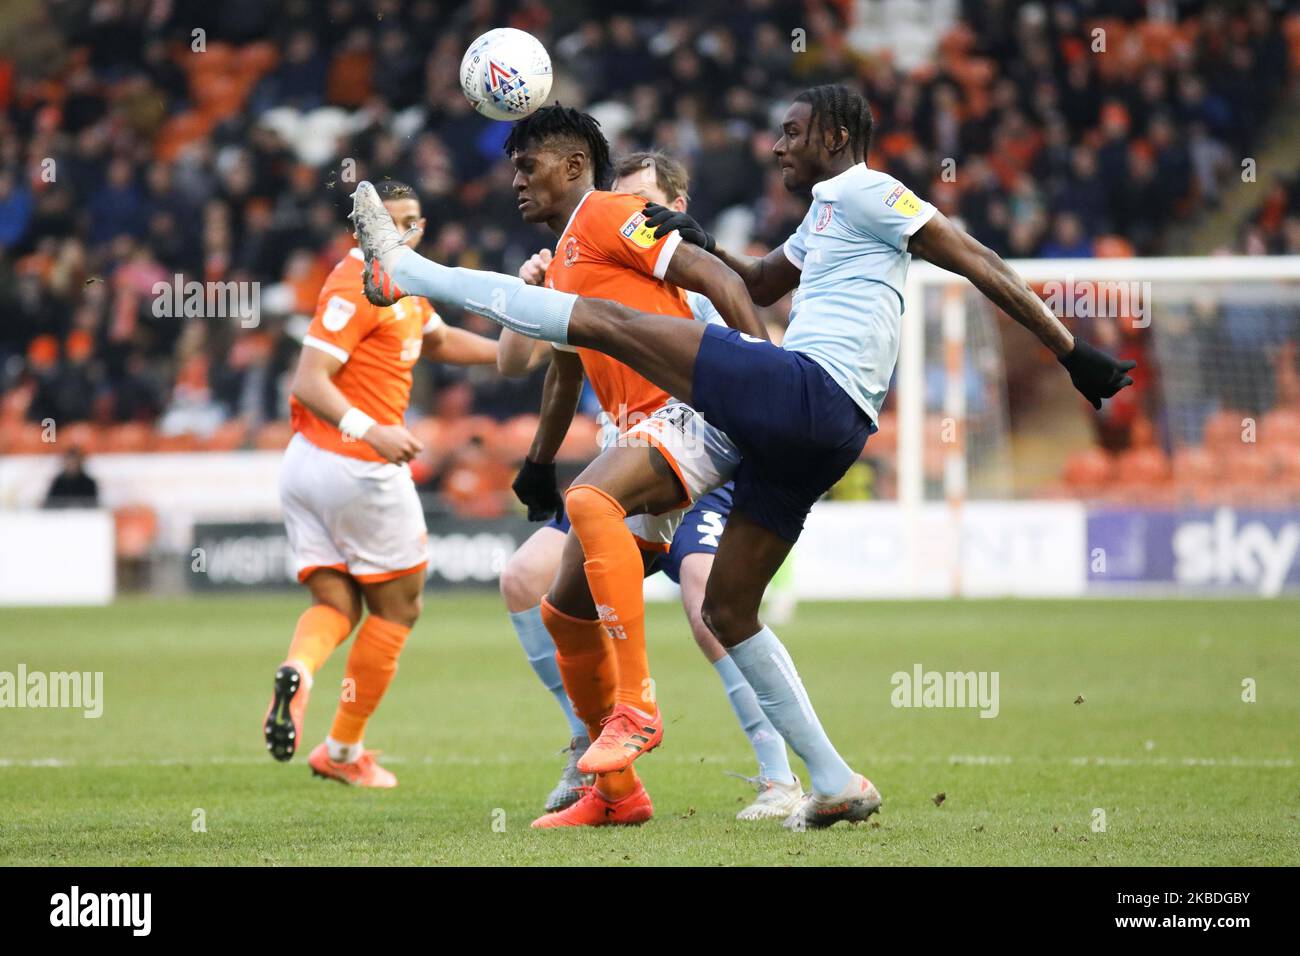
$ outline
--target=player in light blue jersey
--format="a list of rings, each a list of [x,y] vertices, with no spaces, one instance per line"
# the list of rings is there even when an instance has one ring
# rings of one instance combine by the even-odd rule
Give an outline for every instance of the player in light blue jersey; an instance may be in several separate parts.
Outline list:
[[[1096,407],[1131,382],[1132,362],[1120,362],[1073,336],[1012,268],[900,183],[864,165],[873,122],[865,98],[841,85],[805,90],[786,111],[774,150],[787,190],[813,192],[813,202],[803,223],[782,247],[756,259],[715,250],[712,238],[684,212],[650,208],[648,221],[716,254],[743,278],[755,304],[769,304],[796,290],[790,325],[782,347],[734,331],[635,311],[614,303],[530,287],[509,276],[439,266],[407,248],[371,185],[363,182],[354,195],[353,217],[367,262],[366,287],[378,305],[408,293],[471,309],[530,337],[595,349],[614,357],[696,410],[734,442],[743,456],[734,476],[734,507],[719,547],[703,603],[703,618],[755,691],[766,716],[808,767],[813,787],[785,824],[797,830],[865,819],[880,807],[880,794],[867,778],[851,770],[828,740],[785,646],[757,617],[765,588],[786,557],[812,505],[856,462],[875,423],[897,355],[903,281],[912,254],[969,279],[988,299],[1037,336],[1064,364],[1076,388]]]

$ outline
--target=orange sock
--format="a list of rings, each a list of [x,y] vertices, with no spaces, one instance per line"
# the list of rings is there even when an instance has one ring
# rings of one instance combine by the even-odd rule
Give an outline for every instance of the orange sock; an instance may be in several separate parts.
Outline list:
[[[302,663],[312,675],[323,665],[335,648],[345,640],[351,632],[353,626],[348,617],[329,605],[317,604],[306,609],[298,620],[286,659]]]
[[[614,704],[616,663],[599,620],[588,621],[573,617],[557,610],[544,598],[541,603],[542,620],[557,648],[556,660],[566,690],[577,714],[586,723],[591,741],[601,734],[603,718],[609,714]],[[609,800],[617,800],[636,789],[638,781],[634,770],[629,768],[619,773],[597,775],[596,787]]]
[[[410,628],[371,614],[365,619],[358,632],[346,664],[344,687],[329,736],[341,744],[356,744],[362,742],[367,722],[377,707],[397,670],[399,657]]]
[[[574,530],[582,544],[586,560],[584,566],[591,593],[601,611],[601,618],[610,637],[618,666],[616,701],[651,714],[657,711],[649,670],[644,627],[645,616],[643,590],[644,568],[640,549],[625,522],[626,512],[611,496],[592,485],[571,486],[566,496],[566,508]]]
[[[616,664],[599,621],[580,619],[560,612],[544,598],[541,602],[542,620],[556,647],[556,661],[566,690],[577,714],[586,724],[591,739],[595,740],[601,732],[601,722],[613,709],[616,678]]]

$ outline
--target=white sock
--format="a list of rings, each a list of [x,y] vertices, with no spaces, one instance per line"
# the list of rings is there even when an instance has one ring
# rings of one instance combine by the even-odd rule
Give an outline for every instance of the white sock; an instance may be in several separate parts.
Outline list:
[[[327,736],[326,741],[327,750],[330,760],[336,763],[350,764],[358,761],[363,753],[363,745],[361,741],[354,744],[347,744],[336,741],[333,737]]]
[[[727,650],[752,688],[764,713],[784,739],[808,767],[814,792],[821,795],[839,794],[850,781],[853,773],[831,744],[814,711],[807,693],[788,653],[774,633],[766,625],[756,635]]]

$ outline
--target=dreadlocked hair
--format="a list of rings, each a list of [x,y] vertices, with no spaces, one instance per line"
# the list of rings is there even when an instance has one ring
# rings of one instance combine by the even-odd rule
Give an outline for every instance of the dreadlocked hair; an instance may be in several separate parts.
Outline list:
[[[554,139],[569,139],[584,145],[593,174],[594,186],[599,189],[604,188],[610,181],[612,169],[609,144],[601,130],[599,122],[592,116],[576,109],[556,104],[542,107],[527,117],[514,123],[503,147],[508,156],[533,144],[543,144]]]
[[[863,161],[869,148],[873,125],[873,119],[866,97],[841,84],[825,84],[808,89],[796,96],[795,101],[810,104],[812,121],[820,124],[822,129],[838,130],[844,127],[848,132],[848,145],[855,160]]]

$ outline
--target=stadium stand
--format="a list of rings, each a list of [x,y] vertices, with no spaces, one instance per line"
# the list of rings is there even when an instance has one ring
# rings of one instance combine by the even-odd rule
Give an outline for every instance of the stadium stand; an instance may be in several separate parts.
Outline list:
[[[351,244],[341,207],[355,179],[390,176],[415,183],[430,221],[425,252],[444,262],[512,271],[549,236],[517,221],[501,146],[506,130],[473,114],[456,86],[460,50],[486,27],[506,23],[537,33],[565,65],[555,96],[600,115],[617,152],[655,145],[682,155],[693,173],[692,212],[727,236],[763,249],[784,241],[803,213],[768,163],[774,109],[805,85],[847,78],[868,92],[878,127],[871,160],[924,193],[998,253],[1021,257],[1158,255],[1166,232],[1216,200],[1221,176],[1256,140],[1300,68],[1300,13],[1281,14],[1268,2],[1191,4],[1177,21],[1161,15],[1167,5],[1108,0],[1086,3],[944,2],[929,19],[915,2],[860,11],[855,3],[701,2],[690,15],[607,15],[597,3],[417,1],[399,6],[395,0],[226,0],[222,3],[52,0],[30,6],[0,54],[0,409],[0,454],[53,451],[40,437],[42,423],[54,419],[88,451],[279,449],[288,439],[286,382],[323,276]],[[509,485],[506,475],[525,449],[541,380],[504,384],[488,373],[422,368],[412,418],[430,448],[416,473],[463,510]],[[1112,413],[1095,449],[1070,462],[1063,485],[1083,495],[1138,475],[1154,488],[1201,493],[1197,437],[1137,437],[1155,415],[1155,387],[1141,382]],[[155,288],[175,282],[255,282],[261,298],[257,320],[170,316]],[[1242,226],[1242,245],[1249,253],[1300,253],[1300,179],[1280,180]],[[1264,464],[1243,457],[1215,479],[1246,495],[1275,478],[1295,490],[1297,461],[1279,453]],[[1267,403],[1247,395],[1245,413],[1291,423],[1299,407],[1280,391]],[[581,461],[593,453],[595,424],[586,422],[565,442],[564,456]],[[1295,372],[1295,308],[1278,320],[1278,344]],[[930,31],[935,57],[898,56],[909,31]],[[1202,410],[1209,445],[1215,414],[1236,419],[1242,396],[1225,395],[1221,410]],[[449,320],[486,333],[477,317],[451,315]],[[1134,337],[1131,357],[1152,359]],[[787,304],[767,314],[779,326]],[[806,30],[806,49],[790,40]]]

